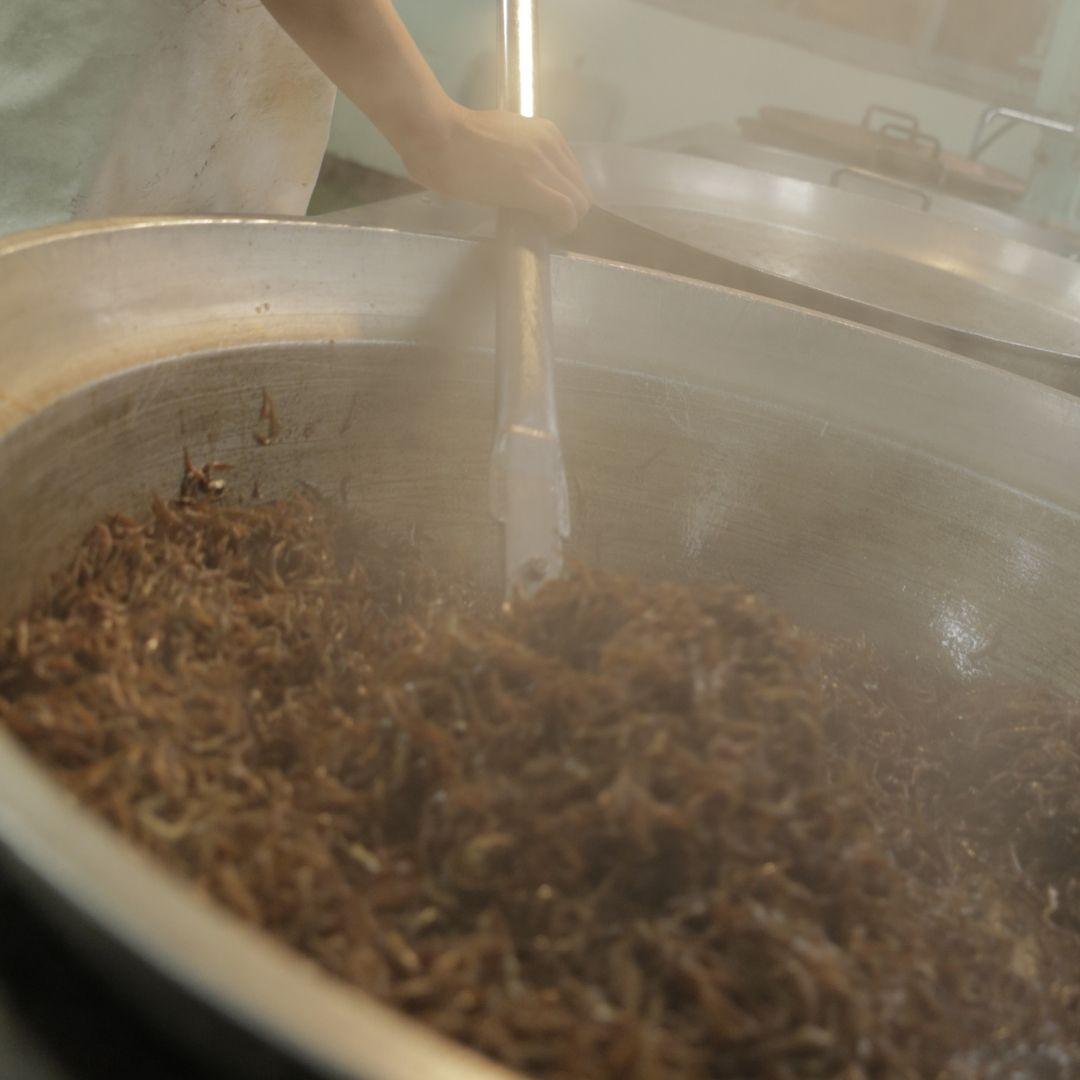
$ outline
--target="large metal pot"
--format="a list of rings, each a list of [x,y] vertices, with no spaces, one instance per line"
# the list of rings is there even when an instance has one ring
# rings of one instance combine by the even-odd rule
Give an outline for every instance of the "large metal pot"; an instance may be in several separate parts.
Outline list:
[[[968,199],[949,194],[939,188],[900,179],[879,172],[851,166],[838,161],[750,141],[735,134],[722,125],[707,124],[643,141],[641,147],[712,159],[774,175],[840,188],[891,202],[996,234],[1068,257],[1080,254],[1080,234],[1071,230],[1042,227],[1011,214]]]
[[[613,145],[581,145],[577,152],[600,204],[657,231],[723,258],[720,283],[843,317],[1006,368],[1073,393],[1080,393],[1080,265],[990,232],[849,192],[701,158]],[[493,231],[493,215],[421,194],[339,215],[339,220],[462,235],[486,235]]]
[[[1000,371],[874,331],[739,293],[584,259],[556,258],[554,289],[561,415],[573,493],[576,554],[610,568],[676,578],[735,578],[761,589],[805,623],[824,630],[863,631],[887,648],[906,646],[970,679],[1019,674],[1080,692],[1080,559],[1080,401]],[[487,511],[487,469],[492,416],[491,286],[488,252],[469,242],[314,223],[240,220],[156,220],[69,226],[0,241],[0,608],[10,617],[98,516],[114,509],[142,512],[151,492],[176,490],[182,447],[231,462],[230,491],[273,496],[306,480],[392,525],[424,524],[436,561],[482,574],[496,572],[498,535]],[[6,737],[0,735],[0,842],[10,861],[71,936],[106,964],[139,957],[139,1000],[160,1007],[168,986],[323,1075],[380,1080],[491,1078],[508,1075],[320,974],[202,900],[85,814]],[[281,441],[263,448],[253,439],[263,387],[273,395],[284,427]],[[166,1021],[192,1031],[191,1009],[168,1006]]]

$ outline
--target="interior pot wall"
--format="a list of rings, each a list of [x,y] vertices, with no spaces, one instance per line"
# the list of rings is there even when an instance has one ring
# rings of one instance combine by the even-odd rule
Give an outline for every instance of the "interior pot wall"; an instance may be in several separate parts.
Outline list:
[[[1059,507],[882,435],[714,385],[624,372],[589,363],[563,362],[559,372],[560,411],[572,492],[575,556],[615,570],[686,580],[734,580],[759,589],[810,628],[867,635],[889,649],[916,652],[974,678],[997,674],[1045,679],[1079,689],[1080,621],[1070,600],[1079,584],[1080,520]],[[225,461],[228,499],[272,498],[308,486],[419,543],[436,564],[490,586],[499,580],[499,533],[487,510],[493,361],[485,349],[443,351],[400,344],[250,346],[142,365],[84,387],[36,414],[0,441],[5,512],[0,528],[0,598],[8,612],[22,605],[68,557],[86,528],[108,512],[146,513],[153,492],[168,496],[178,488],[185,448],[196,462]],[[256,438],[264,388],[275,403],[282,430],[277,442],[263,447]]]

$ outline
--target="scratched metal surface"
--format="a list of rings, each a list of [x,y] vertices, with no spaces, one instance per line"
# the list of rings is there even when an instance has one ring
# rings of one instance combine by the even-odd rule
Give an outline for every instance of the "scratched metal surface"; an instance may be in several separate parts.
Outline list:
[[[1004,674],[1032,677],[1080,691],[1080,617],[1072,600],[1080,586],[1080,401],[1027,380],[895,337],[740,293],[582,259],[558,258],[553,266],[559,400],[572,500],[573,553],[611,568],[678,579],[743,580],[816,629],[865,632],[884,647],[906,647],[973,680]],[[495,580],[499,537],[488,513],[487,485],[493,409],[491,268],[484,248],[449,239],[311,223],[208,220],[66,227],[0,245],[0,421],[0,604],[9,614],[56,565],[95,518],[111,509],[142,510],[152,492],[176,488],[182,449],[231,462],[230,497],[274,496],[307,482],[377,521],[413,533],[448,570]],[[8,741],[0,737],[0,842],[30,888],[39,889],[75,941],[87,926],[141,955],[161,975],[323,1074],[376,1080],[494,1078],[508,1075],[333,982],[204,903],[80,812]],[[283,428],[279,441],[261,447],[254,437],[264,387],[275,400]]]

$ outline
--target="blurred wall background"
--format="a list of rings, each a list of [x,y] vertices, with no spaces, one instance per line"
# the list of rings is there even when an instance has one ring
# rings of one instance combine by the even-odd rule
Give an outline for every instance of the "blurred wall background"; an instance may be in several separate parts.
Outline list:
[[[722,123],[736,131],[738,117],[754,115],[762,105],[786,106],[858,123],[869,104],[887,105],[918,115],[924,129],[940,138],[947,149],[966,154],[979,116],[989,102],[821,56],[790,44],[715,26],[635,0],[543,0],[541,29],[545,61],[543,111],[558,122],[572,139],[608,139],[627,143],[703,123]],[[495,22],[495,0],[398,0],[398,8],[449,93],[470,105],[489,105],[493,78]],[[391,148],[348,102],[339,100],[332,131],[331,151],[341,157],[399,176],[402,168]],[[1037,137],[1031,129],[1019,129],[1000,141],[986,156],[987,161],[1026,177]]]

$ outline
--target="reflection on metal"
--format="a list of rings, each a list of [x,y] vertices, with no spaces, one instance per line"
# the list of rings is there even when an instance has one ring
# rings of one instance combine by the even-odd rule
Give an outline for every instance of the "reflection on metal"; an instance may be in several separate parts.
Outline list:
[[[537,32],[537,0],[498,0],[498,37],[499,51],[498,108],[529,117],[535,117],[539,67],[539,36]]]
[[[978,613],[968,602],[962,601],[950,601],[941,608],[936,625],[943,645],[949,654],[957,671],[968,677],[976,676],[983,668],[982,659],[990,643],[980,629]]]
[[[914,648],[928,665],[974,661],[965,641],[993,642],[973,674],[1027,676],[1080,693],[1080,487],[1080,401],[921,345],[748,295],[578,258],[555,257],[552,285],[560,367],[560,414],[575,488],[575,555],[616,571],[689,580],[742,580],[817,629],[866,634],[883,648]],[[307,222],[175,219],[66,226],[0,241],[0,486],[0,610],[12,611],[63,562],[91,524],[110,511],[145,513],[151,492],[175,490],[182,446],[203,446],[230,464],[229,491],[279,497],[303,482],[361,509],[366,519],[402,533],[420,523],[431,560],[489,586],[499,582],[499,535],[487,506],[493,337],[489,253],[468,242]],[[182,989],[323,1077],[357,1080],[507,1080],[509,1074],[325,975],[205,901],[88,815],[0,733],[0,842],[73,935],[144,1008],[163,1004],[148,974]],[[283,422],[280,440],[263,448],[250,437],[265,386]],[[148,966],[127,984],[119,945]]]

